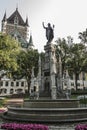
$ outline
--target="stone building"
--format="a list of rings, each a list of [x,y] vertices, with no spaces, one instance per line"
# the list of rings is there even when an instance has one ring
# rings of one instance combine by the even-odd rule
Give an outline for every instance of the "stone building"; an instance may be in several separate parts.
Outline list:
[[[28,21],[28,17],[26,17],[26,21],[24,21],[18,10],[18,8],[16,8],[16,9],[7,19],[6,11],[5,13],[2,20],[1,32],[4,33],[5,33],[12,36],[13,37],[20,42],[22,48],[26,48],[33,47],[34,46],[32,42],[30,37],[31,35],[30,34],[30,30]]]

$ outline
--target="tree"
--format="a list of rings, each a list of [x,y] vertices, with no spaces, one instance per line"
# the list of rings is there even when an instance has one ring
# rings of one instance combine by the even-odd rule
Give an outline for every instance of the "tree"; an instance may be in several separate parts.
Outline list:
[[[55,42],[57,43],[56,48],[56,54],[57,62],[59,62],[59,55],[61,57],[62,67],[62,77],[64,73],[64,72],[66,69],[66,60],[68,56],[69,52],[69,47],[65,39],[64,38],[60,39],[60,38]]]
[[[13,77],[16,79],[22,79],[20,78],[25,77],[26,81],[27,79],[28,88],[28,92],[29,94],[31,80],[32,68],[34,67],[35,76],[37,76],[38,70],[38,64],[39,54],[37,50],[28,50],[24,51],[22,50],[19,55],[17,59],[19,67],[17,71],[13,72]]]
[[[79,33],[79,38],[81,41],[81,43],[87,44],[87,28],[86,31],[80,32]]]
[[[57,60],[59,63],[59,56],[61,56],[62,66],[62,77],[64,74],[66,69],[67,71],[68,69],[69,76],[73,75],[74,73],[75,77],[75,84],[76,90],[78,89],[78,85],[77,83],[78,77],[81,72],[87,72],[87,53],[85,45],[80,43],[81,44],[74,44],[74,43],[69,46],[64,38],[63,39],[59,39],[57,40],[56,53]]]
[[[19,43],[14,39],[8,35],[0,33],[0,71],[3,70],[7,71],[6,72],[10,71],[11,72],[13,70],[17,70],[18,67],[17,62],[17,56],[20,50]]]
[[[74,73],[75,75],[75,83],[76,91],[78,88],[78,84],[77,83],[78,77],[81,72],[86,71],[85,69],[87,65],[87,60],[86,56],[87,58],[87,53],[85,47],[85,45],[84,45],[80,43],[81,44],[73,44],[70,48],[70,54],[66,62],[67,64],[69,73],[73,73],[72,74]]]

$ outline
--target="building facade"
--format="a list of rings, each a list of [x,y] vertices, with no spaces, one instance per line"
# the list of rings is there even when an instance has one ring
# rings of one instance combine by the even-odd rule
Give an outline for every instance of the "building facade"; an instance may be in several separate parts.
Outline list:
[[[29,48],[30,46],[30,48],[34,46],[30,38],[31,37],[30,32],[29,23],[28,22],[28,18],[27,16],[25,21],[24,21],[18,10],[18,8],[16,8],[16,9],[7,19],[6,11],[5,13],[2,20],[1,31],[3,33],[10,35],[16,39],[17,40],[18,40],[21,45],[22,48]]]

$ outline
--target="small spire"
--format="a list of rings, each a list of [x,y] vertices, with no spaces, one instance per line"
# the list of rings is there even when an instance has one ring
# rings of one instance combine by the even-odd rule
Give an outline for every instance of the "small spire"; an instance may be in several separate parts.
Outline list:
[[[29,48],[33,48],[34,47],[32,37],[31,33],[30,35],[29,44]]]
[[[6,15],[6,10],[3,18],[2,21],[6,22],[5,21],[7,20]]]
[[[28,26],[29,26],[28,21],[28,17],[26,17],[26,20],[25,25]]]
[[[18,11],[18,2],[16,6],[16,11]]]

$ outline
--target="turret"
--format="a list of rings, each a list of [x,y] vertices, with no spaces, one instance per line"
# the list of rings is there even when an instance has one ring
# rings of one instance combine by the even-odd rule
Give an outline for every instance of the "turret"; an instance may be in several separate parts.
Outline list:
[[[6,33],[6,29],[7,21],[6,14],[6,10],[4,16],[2,20],[2,25],[1,29],[2,33]]]
[[[26,17],[26,20],[25,25],[29,27],[28,21],[28,17]]]
[[[33,41],[32,36],[30,33],[29,45],[28,43],[28,49],[34,49]]]
[[[29,26],[28,21],[28,17],[26,17],[25,27],[26,33],[26,40],[28,43],[29,39]]]

